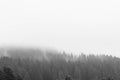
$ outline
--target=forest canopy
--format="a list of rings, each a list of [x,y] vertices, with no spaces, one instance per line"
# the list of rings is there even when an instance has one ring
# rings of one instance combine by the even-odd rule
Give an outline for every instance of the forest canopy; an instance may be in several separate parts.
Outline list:
[[[77,57],[71,54],[68,54],[64,52],[62,53],[52,50],[43,51],[39,49],[31,49],[17,48],[13,48],[11,49],[6,49],[8,50],[2,49],[0,49],[0,56],[1,54],[0,63],[0,80],[120,80],[120,58],[106,55],[88,55],[82,54],[78,56]],[[69,77],[67,78],[65,77],[69,75]],[[7,55],[4,55],[5,54]]]

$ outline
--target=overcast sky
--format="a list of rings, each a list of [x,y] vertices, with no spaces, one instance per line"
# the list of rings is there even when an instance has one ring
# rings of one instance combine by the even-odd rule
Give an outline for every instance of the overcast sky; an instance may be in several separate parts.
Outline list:
[[[101,54],[109,54],[120,57],[120,1],[118,0],[0,0],[0,45],[8,45],[37,46],[44,46],[48,47],[55,48],[60,51],[72,52],[76,54],[78,54],[82,52],[88,54],[88,53]]]

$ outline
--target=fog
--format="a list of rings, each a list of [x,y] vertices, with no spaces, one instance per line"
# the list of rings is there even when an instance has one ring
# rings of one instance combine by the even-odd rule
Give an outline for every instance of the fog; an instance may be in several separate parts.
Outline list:
[[[82,52],[86,54],[92,54],[90,53],[97,54],[106,54],[110,55],[119,56],[120,50],[119,51],[120,43],[120,27],[119,29],[120,23],[120,9],[119,11],[120,6],[120,2],[116,0],[103,0],[97,1],[93,0],[91,1],[87,0],[83,1],[75,0],[62,0],[58,1],[52,0],[50,1],[46,0],[42,1],[36,0],[22,0],[18,1],[14,0],[7,1],[9,0],[1,0],[0,3],[0,45],[3,46],[24,46],[31,47],[29,46],[40,47],[46,47],[53,48],[59,51],[65,51],[69,53],[77,54],[77,55],[81,53]]]

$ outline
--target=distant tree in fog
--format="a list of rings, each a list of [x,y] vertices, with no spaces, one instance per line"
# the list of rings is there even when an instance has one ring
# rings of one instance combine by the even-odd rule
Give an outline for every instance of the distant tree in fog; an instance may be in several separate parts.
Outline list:
[[[44,59],[45,60],[40,60],[42,59],[37,60],[33,58],[22,58],[4,57],[0,58],[0,80],[11,80],[9,79],[16,80],[120,80],[120,60],[119,58],[105,55],[97,56],[93,55],[89,55],[81,54],[80,56],[76,57],[66,54],[67,53],[61,54],[55,54],[49,53],[51,54],[46,53],[47,58],[49,58],[49,61]],[[19,51],[19,53],[23,52],[25,51]],[[11,66],[9,67],[5,66],[7,65]],[[67,59],[69,61],[66,61],[66,57]],[[41,55],[43,54],[41,53],[40,53]],[[34,50],[33,53],[34,55]],[[38,53],[40,52],[35,52]],[[32,54],[31,52],[30,55]],[[70,76],[65,76],[68,75]],[[28,50],[27,52],[29,52]],[[25,53],[21,53],[23,54]],[[74,59],[75,58],[77,59]],[[4,67],[1,67],[2,66]]]

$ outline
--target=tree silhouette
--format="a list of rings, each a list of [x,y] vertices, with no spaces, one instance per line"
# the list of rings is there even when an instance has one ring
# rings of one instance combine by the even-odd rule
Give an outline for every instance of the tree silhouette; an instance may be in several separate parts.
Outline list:
[[[22,78],[18,75],[17,74],[15,75],[13,71],[11,71],[13,70],[8,67],[3,67],[3,70],[0,71],[0,80],[22,80]]]
[[[72,80],[71,76],[70,75],[66,75],[65,80]]]

